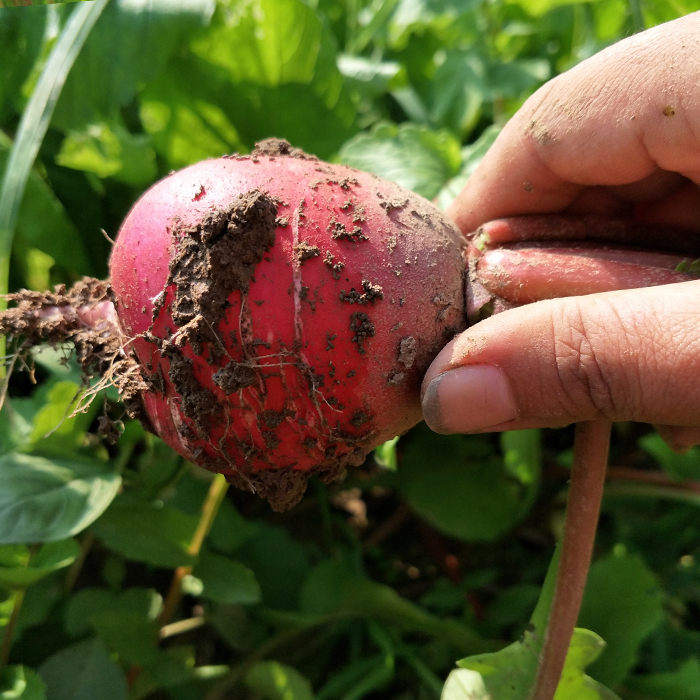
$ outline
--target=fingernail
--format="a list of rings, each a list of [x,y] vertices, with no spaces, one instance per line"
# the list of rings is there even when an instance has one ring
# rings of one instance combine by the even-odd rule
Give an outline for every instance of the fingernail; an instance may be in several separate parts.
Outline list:
[[[447,371],[432,380],[426,389],[422,402],[424,418],[433,431],[444,434],[472,432],[485,429],[516,419],[517,411],[508,380],[502,370],[492,365],[469,365]]]

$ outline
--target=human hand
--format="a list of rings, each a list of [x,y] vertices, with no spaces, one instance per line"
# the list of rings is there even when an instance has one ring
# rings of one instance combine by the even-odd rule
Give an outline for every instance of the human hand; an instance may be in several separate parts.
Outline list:
[[[506,127],[448,212],[466,234],[487,221],[512,215],[548,213],[611,216],[663,226],[683,227],[691,235],[700,233],[700,51],[700,12],[622,41],[553,80],[532,96]],[[663,437],[677,450],[700,443],[700,281],[658,287],[549,300],[514,309],[482,321],[451,342],[432,363],[423,385],[424,418],[437,432],[477,432],[563,425],[571,422],[604,418],[615,421],[633,420],[658,424]]]

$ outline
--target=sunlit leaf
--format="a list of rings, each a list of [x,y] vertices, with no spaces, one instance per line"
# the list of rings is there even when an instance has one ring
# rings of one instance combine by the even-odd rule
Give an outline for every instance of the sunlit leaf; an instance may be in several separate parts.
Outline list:
[[[344,145],[339,155],[341,161],[353,167],[374,173],[386,179],[391,180],[428,198],[434,197],[451,177],[458,172],[461,162],[458,142],[446,131],[437,132],[410,124],[400,125],[382,124],[377,126],[369,133],[362,133]]]
[[[70,459],[58,458],[48,459],[34,455],[11,453],[0,457],[0,543],[31,543],[61,540],[81,531],[101,515],[114,498],[121,484],[121,478],[109,467],[97,461],[75,457]]]
[[[0,700],[46,700],[45,686],[39,675],[33,669],[20,665],[14,666],[5,666],[0,673]]]
[[[22,588],[30,586],[54,571],[70,565],[80,553],[80,548],[75,540],[67,539],[45,544],[38,551],[35,556],[31,556],[28,547],[21,545],[0,545],[0,583],[10,588]]]

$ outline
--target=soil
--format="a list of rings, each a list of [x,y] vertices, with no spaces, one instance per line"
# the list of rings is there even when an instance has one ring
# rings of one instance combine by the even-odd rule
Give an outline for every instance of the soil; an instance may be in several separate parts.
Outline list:
[[[319,160],[316,156],[305,153],[302,149],[292,147],[290,143],[284,139],[276,138],[269,138],[257,143],[250,155],[254,158],[260,156],[267,156],[271,157],[282,156],[290,157],[305,160]]]

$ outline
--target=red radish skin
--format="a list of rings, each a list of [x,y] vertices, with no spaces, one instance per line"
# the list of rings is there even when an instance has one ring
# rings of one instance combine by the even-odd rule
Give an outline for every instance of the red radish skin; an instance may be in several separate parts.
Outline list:
[[[444,343],[465,327],[463,240],[454,226],[426,200],[372,175],[309,158],[257,153],[252,157],[211,159],[180,171],[158,183],[141,198],[125,220],[111,255],[111,277],[121,329],[131,341],[145,380],[153,389],[142,396],[153,430],[182,455],[268,497],[274,507],[287,507],[300,498],[309,472],[318,472],[325,478],[336,478],[348,464],[358,465],[375,445],[409,429],[421,419],[419,389],[424,371]],[[210,214],[225,209],[237,201],[238,235],[252,236],[246,250],[258,246],[258,259],[249,263],[249,282],[217,290],[216,308],[212,304],[211,260],[182,265],[182,248],[188,236],[202,250],[201,222]],[[263,193],[274,200],[273,236],[264,243],[257,234],[240,233],[264,203]],[[238,198],[257,192],[258,199],[242,214]],[[199,315],[189,302],[198,295],[204,300]],[[180,276],[178,307],[174,278]],[[225,245],[212,253],[226,256]],[[182,305],[191,311],[177,316]]]

